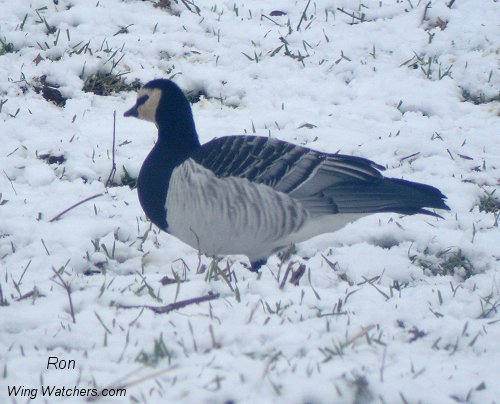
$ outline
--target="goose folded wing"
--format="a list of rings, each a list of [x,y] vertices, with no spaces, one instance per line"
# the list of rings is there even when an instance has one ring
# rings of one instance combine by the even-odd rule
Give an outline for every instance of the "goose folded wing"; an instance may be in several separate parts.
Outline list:
[[[357,186],[381,182],[383,178],[379,171],[385,169],[369,160],[358,157],[323,153],[275,139],[255,136],[221,137],[205,144],[191,157],[198,163],[210,170],[218,177],[236,177],[245,178],[252,182],[264,184],[280,192],[285,193],[301,202],[304,207],[313,215],[317,215],[342,212],[343,208],[335,200],[335,188],[342,185],[341,189],[352,191]],[[348,202],[350,209],[356,210],[356,201],[351,198]],[[352,187],[345,188],[348,183]]]

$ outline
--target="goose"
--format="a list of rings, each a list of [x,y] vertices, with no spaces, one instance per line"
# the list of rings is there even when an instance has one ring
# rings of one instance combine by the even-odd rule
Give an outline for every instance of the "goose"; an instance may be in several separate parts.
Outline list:
[[[205,254],[215,256],[239,254],[248,256],[252,271],[258,271],[270,256],[289,247],[291,243],[298,243],[320,234],[337,231],[349,223],[367,215],[383,212],[392,212],[406,215],[421,214],[440,217],[437,213],[423,208],[450,209],[443,201],[447,198],[435,187],[401,179],[385,177],[379,172],[385,168],[365,158],[346,155],[325,153],[274,138],[249,135],[219,137],[201,145],[197,133],[190,104],[182,91],[173,81],[157,78],[145,84],[138,92],[135,105],[124,113],[124,117],[133,117],[154,123],[158,130],[158,139],[142,165],[137,183],[139,201],[147,217],[158,227]]]

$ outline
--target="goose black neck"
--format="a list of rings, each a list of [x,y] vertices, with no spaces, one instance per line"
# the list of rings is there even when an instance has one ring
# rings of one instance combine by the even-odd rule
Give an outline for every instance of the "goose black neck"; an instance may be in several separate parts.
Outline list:
[[[171,127],[160,127],[158,140],[144,162],[139,174],[138,183],[138,193],[140,202],[143,209],[149,219],[162,230],[168,231],[166,200],[171,175],[176,166],[177,166],[187,159],[200,145],[193,123],[191,129],[187,131],[185,126],[183,132],[179,132]]]
[[[175,151],[175,154],[187,156],[200,146],[190,105],[186,98],[183,96],[178,98],[175,103],[162,101],[159,107],[156,117],[156,121],[159,132],[158,135],[158,144],[168,147],[171,151]]]
[[[166,157],[177,159],[178,158],[185,158],[194,152],[200,145],[199,139],[193,124],[192,127],[186,127],[178,128],[175,124],[163,125],[161,123],[157,126],[159,127],[158,138],[155,148]]]

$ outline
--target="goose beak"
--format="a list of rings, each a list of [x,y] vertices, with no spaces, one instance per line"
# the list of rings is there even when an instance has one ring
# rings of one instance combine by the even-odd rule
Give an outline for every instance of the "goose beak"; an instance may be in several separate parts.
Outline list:
[[[137,105],[134,105],[131,109],[127,110],[124,114],[124,117],[138,117],[138,110]]]

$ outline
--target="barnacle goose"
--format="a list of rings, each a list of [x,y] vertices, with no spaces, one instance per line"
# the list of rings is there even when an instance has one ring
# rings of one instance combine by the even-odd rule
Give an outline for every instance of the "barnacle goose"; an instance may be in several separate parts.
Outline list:
[[[155,123],[158,129],[158,140],[142,165],[138,179],[138,196],[143,209],[149,219],[160,228],[202,252],[211,255],[243,254],[249,257],[253,270],[257,270],[273,254],[290,245],[323,233],[336,231],[352,221],[372,213],[387,212],[440,216],[423,208],[450,209],[444,202],[445,196],[437,189],[428,185],[392,178],[384,178],[379,171],[382,167],[367,159],[347,155],[323,153],[273,138],[254,136],[232,136],[217,138],[203,145],[199,141],[189,103],[180,88],[170,80],[158,79],[149,82],[139,90],[136,104],[123,114]]]

